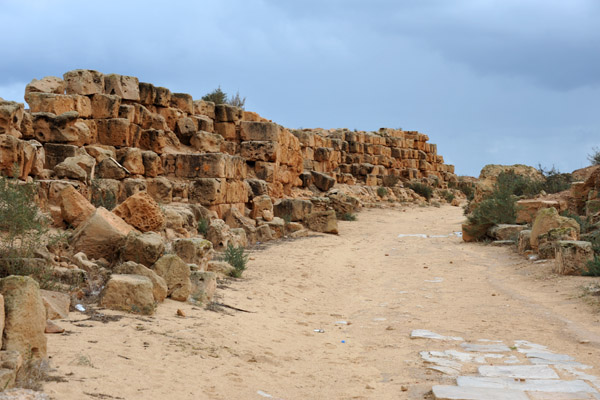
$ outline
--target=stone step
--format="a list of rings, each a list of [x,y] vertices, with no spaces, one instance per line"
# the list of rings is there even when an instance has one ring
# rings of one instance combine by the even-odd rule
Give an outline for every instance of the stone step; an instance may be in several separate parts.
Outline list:
[[[432,391],[434,395],[434,399],[441,400],[530,400],[524,392],[516,390],[507,389],[485,388],[462,387],[438,385],[433,387]]]
[[[532,379],[520,380],[512,378],[495,378],[487,377],[461,376],[457,378],[457,384],[462,387],[497,388],[512,389],[530,392],[536,391],[541,392],[572,393],[598,393],[595,389],[582,380],[567,381],[563,380],[539,379]]]

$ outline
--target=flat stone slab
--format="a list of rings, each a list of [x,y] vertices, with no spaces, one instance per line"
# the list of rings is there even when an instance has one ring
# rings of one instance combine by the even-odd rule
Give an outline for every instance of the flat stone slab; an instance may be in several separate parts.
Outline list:
[[[509,352],[512,350],[504,344],[482,344],[462,343],[461,346],[467,351],[475,352],[494,353],[505,352]]]
[[[442,400],[530,400],[528,396],[522,391],[507,389],[483,388],[476,388],[438,385],[433,387],[432,390],[435,399]]]
[[[563,354],[559,354],[547,352],[537,352],[531,351],[533,352],[527,352],[526,355],[527,358],[535,358],[544,360],[549,361],[571,361],[575,360],[571,356]]]
[[[410,337],[414,339],[415,338],[421,338],[437,340],[452,341],[463,341],[464,339],[460,337],[455,337],[445,336],[426,330],[413,330]]]
[[[598,393],[595,389],[582,380],[564,381],[566,380],[538,379],[527,379],[522,381],[511,378],[497,378],[466,376],[461,376],[457,378],[457,386],[466,387],[493,388],[499,388],[512,389],[530,392],[580,393]]]
[[[537,392],[528,393],[531,400],[600,400],[600,395],[595,394],[591,393],[549,393]]]
[[[559,377],[555,371],[546,365],[512,365],[510,366],[480,366],[478,369],[480,375],[486,377],[502,377],[522,379],[559,379]]]

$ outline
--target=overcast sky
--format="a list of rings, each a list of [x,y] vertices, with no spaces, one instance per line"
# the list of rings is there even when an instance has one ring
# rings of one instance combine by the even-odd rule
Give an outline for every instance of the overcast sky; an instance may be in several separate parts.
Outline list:
[[[138,1],[0,0],[0,34],[3,39],[0,58],[0,98],[22,101],[26,83],[49,75],[60,76],[68,70],[83,68],[135,76],[141,80],[191,94],[196,99],[220,85],[225,92],[247,96],[246,108],[290,128],[346,128],[367,130],[389,127],[426,132],[448,163],[456,164],[457,174],[476,175],[488,163],[541,165],[569,171],[586,166],[591,147],[600,146],[600,0],[290,0]]]

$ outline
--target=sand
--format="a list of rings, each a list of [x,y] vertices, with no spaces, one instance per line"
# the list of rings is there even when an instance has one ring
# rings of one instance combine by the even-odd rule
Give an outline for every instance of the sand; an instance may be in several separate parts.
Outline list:
[[[64,335],[48,335],[53,375],[62,377],[67,381],[46,383],[45,392],[58,399],[424,399],[434,384],[449,382],[447,377],[426,369],[418,353],[438,345],[426,340],[408,338],[413,329],[427,329],[443,335],[459,336],[471,341],[485,339],[505,341],[527,340],[548,346],[552,351],[565,353],[594,368],[585,372],[600,376],[600,313],[581,296],[580,286],[600,281],[595,278],[553,276],[552,262],[533,264],[509,248],[465,243],[452,233],[461,230],[462,208],[446,206],[439,208],[371,209],[360,212],[356,222],[340,222],[340,235],[315,235],[307,238],[273,243],[255,249],[243,278],[220,284],[218,301],[250,312],[222,309],[216,312],[170,300],[159,306],[156,315],[149,317],[98,310],[107,316],[116,316],[113,321],[88,320],[89,316],[75,311],[59,323],[68,330]],[[178,309],[184,310],[185,317],[175,316]],[[441,237],[399,236],[423,234]]]

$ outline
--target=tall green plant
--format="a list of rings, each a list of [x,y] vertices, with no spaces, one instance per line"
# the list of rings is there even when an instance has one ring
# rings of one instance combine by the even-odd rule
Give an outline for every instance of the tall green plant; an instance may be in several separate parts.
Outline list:
[[[230,264],[234,268],[230,275],[234,277],[240,278],[245,270],[249,257],[246,253],[244,247],[240,246],[236,247],[229,243],[223,255],[224,260]]]

